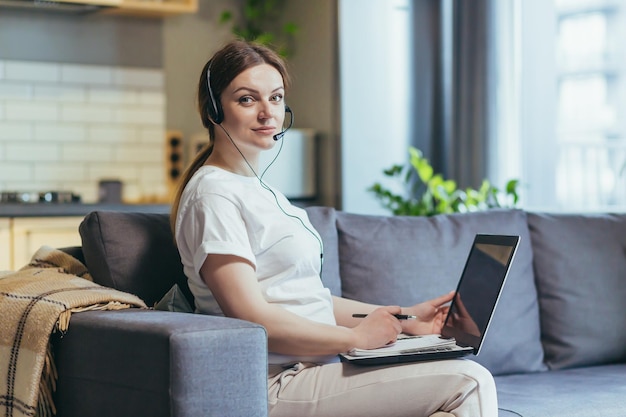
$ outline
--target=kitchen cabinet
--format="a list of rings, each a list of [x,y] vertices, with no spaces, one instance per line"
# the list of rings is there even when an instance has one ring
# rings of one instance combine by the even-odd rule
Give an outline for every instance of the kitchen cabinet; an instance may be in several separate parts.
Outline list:
[[[10,234],[11,254],[9,268],[4,269],[16,270],[29,263],[33,254],[42,246],[49,246],[55,248],[75,246],[81,246],[81,239],[79,234],[78,227],[85,216],[73,216],[69,217],[34,217],[14,218],[10,219]]]
[[[71,12],[94,12],[99,14],[124,15],[143,17],[163,17],[186,13],[195,13],[198,9],[198,0],[51,0],[47,1],[31,0],[0,0],[0,7],[7,8],[46,9],[58,12],[62,11]]]
[[[10,219],[6,218],[0,218],[0,271],[11,270],[12,249],[10,229]]]
[[[105,10],[103,13],[119,15],[130,15],[144,17],[163,17],[186,13],[195,13],[198,8],[198,0],[118,0],[118,6]]]

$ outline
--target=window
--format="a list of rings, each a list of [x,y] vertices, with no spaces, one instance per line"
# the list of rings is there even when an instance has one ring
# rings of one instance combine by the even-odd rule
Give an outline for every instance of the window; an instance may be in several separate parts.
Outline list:
[[[339,5],[339,29],[342,160],[341,158],[342,210],[356,213],[377,214],[388,213],[367,189],[383,178],[383,170],[406,159],[410,133],[411,111],[411,2],[407,0],[340,0]]]
[[[520,72],[518,78],[503,73],[504,83],[519,83],[519,138],[500,138],[505,141],[519,141],[509,146],[520,151],[507,154],[504,160],[521,159],[518,175],[523,181],[524,208],[572,211],[614,211],[626,209],[626,2],[615,0],[517,0],[513,15],[519,20],[519,36],[509,43],[517,53],[510,56],[519,61]],[[497,176],[503,177],[503,164],[496,165]]]

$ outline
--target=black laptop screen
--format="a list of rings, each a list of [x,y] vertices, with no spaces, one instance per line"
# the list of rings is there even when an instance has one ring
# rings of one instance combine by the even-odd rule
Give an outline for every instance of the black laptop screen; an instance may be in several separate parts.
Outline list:
[[[443,337],[454,337],[459,345],[474,347],[476,355],[483,339],[494,311],[517,246],[519,236],[487,235],[477,235],[474,241],[460,280],[452,303],[442,331]]]

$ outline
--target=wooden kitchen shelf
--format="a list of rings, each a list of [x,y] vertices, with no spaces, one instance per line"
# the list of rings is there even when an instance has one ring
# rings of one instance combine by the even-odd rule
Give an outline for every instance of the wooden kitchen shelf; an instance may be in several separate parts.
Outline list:
[[[119,15],[129,15],[145,17],[163,17],[181,14],[198,12],[198,0],[121,0],[117,6],[103,11],[103,13]]]
[[[180,14],[193,13],[197,12],[198,8],[198,0],[0,0],[0,8],[10,7],[11,8],[35,8],[43,10],[72,12],[89,13],[93,12],[101,14],[118,15],[124,15],[144,17],[166,17]]]

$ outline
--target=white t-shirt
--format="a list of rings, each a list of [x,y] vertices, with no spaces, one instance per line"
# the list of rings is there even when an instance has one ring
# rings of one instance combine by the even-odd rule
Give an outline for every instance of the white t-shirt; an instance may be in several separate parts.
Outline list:
[[[198,273],[208,254],[227,254],[242,257],[253,264],[265,301],[277,304],[298,315],[314,321],[334,325],[335,321],[330,291],[322,285],[320,274],[322,246],[320,237],[311,224],[305,211],[292,205],[278,190],[268,191],[256,177],[241,176],[213,166],[203,166],[192,177],[182,195],[176,220],[175,236],[190,289],[194,295],[197,313],[224,315],[213,295]],[[270,353],[268,361],[272,364],[282,364],[303,361],[322,363],[332,361],[335,357],[305,357],[289,356]]]

